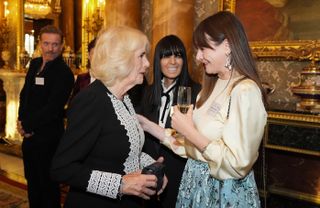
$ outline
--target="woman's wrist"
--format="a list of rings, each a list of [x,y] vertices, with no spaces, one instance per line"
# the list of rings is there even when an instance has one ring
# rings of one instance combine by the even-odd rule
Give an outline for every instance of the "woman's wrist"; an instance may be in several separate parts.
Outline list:
[[[203,154],[207,149],[210,144],[210,142],[206,144],[198,150],[201,152],[199,153]]]
[[[118,191],[118,192],[117,196],[120,201],[123,195],[124,195],[123,190],[125,183],[124,185],[123,177],[121,177],[120,184]]]
[[[187,129],[186,130],[185,138],[195,146],[202,155],[206,150],[210,144],[211,142],[211,141],[207,139],[207,138],[203,136],[198,132],[194,126]]]
[[[161,141],[163,140],[164,130],[164,128],[163,128],[156,123],[151,121],[149,121],[147,130],[144,130],[149,133]]]
[[[145,131],[151,134],[152,134],[154,127],[154,125],[158,125],[150,120],[147,120],[145,124],[145,129],[146,127]]]
[[[164,140],[173,136],[174,130],[170,128],[165,128],[164,131],[163,135],[164,133],[164,138],[163,136],[160,140],[162,143]]]

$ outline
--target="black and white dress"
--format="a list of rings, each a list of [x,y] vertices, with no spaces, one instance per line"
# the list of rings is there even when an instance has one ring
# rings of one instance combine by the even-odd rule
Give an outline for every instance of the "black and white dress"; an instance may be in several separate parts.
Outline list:
[[[150,164],[155,161],[148,155],[142,152],[142,148],[144,143],[144,133],[138,121],[129,97],[126,95],[123,100],[119,100],[105,87],[101,81],[97,80],[78,94],[71,103],[68,113],[68,123],[66,131],[60,143],[52,164],[52,175],[54,179],[67,184],[71,187],[66,199],[65,207],[93,207],[97,208],[102,207],[114,208],[119,207],[123,208],[128,207],[132,208],[137,207],[141,207],[141,199],[133,196],[123,196],[120,201],[117,196],[121,180],[121,176],[141,169],[145,166]]]

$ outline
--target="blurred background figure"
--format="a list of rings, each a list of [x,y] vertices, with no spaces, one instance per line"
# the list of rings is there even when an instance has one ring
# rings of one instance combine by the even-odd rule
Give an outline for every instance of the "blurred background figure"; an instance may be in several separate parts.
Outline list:
[[[85,88],[86,87],[95,80],[92,76],[90,71],[92,58],[93,54],[93,50],[95,46],[96,42],[96,38],[94,38],[88,45],[88,51],[89,57],[88,66],[87,68],[88,72],[80,74],[77,75],[76,81],[73,89],[72,94],[70,98],[70,102],[74,97],[75,95],[79,93],[79,91]]]

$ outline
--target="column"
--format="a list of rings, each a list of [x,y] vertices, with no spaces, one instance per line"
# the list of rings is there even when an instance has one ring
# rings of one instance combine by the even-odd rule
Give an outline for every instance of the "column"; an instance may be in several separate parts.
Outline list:
[[[141,29],[141,4],[140,0],[110,0],[106,1],[106,6],[105,10],[106,24],[107,27],[113,26],[124,25],[136,28]]]
[[[82,0],[74,0],[74,12],[76,17],[79,17],[74,19],[74,27],[75,25],[74,32],[74,39],[75,37],[74,44],[74,52],[76,53],[80,50],[82,42]]]
[[[4,16],[4,0],[0,0],[0,18],[2,19]]]
[[[16,123],[18,118],[18,114],[19,98],[20,92],[23,86],[25,77],[25,73],[22,72],[2,70],[0,72],[0,77],[3,81],[4,89],[6,93],[6,121],[5,134],[5,138],[16,143],[20,143],[22,142],[22,138],[20,134],[18,132]]]
[[[73,0],[69,0],[67,1],[61,1],[61,7],[63,12],[61,14],[61,21],[62,19],[61,29],[65,37],[65,44],[66,46],[70,46],[73,51],[74,49],[74,25],[74,2]],[[79,19],[81,19],[81,16],[79,16]]]
[[[153,3],[152,25],[151,56],[151,62],[152,64],[153,55],[155,46],[160,39],[165,36],[171,34],[177,35],[183,42],[186,48],[188,57],[189,69],[193,68],[192,67],[192,35],[194,24],[194,0],[185,0],[181,1],[177,0],[154,0]],[[152,74],[150,71],[149,78],[152,79]],[[189,72],[192,74],[192,71]]]

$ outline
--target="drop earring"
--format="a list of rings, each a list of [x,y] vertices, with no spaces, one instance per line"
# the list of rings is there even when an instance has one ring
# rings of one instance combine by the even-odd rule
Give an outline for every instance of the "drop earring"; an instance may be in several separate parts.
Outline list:
[[[231,57],[231,53],[226,53],[226,62],[224,67],[228,69],[230,72],[232,70]]]

